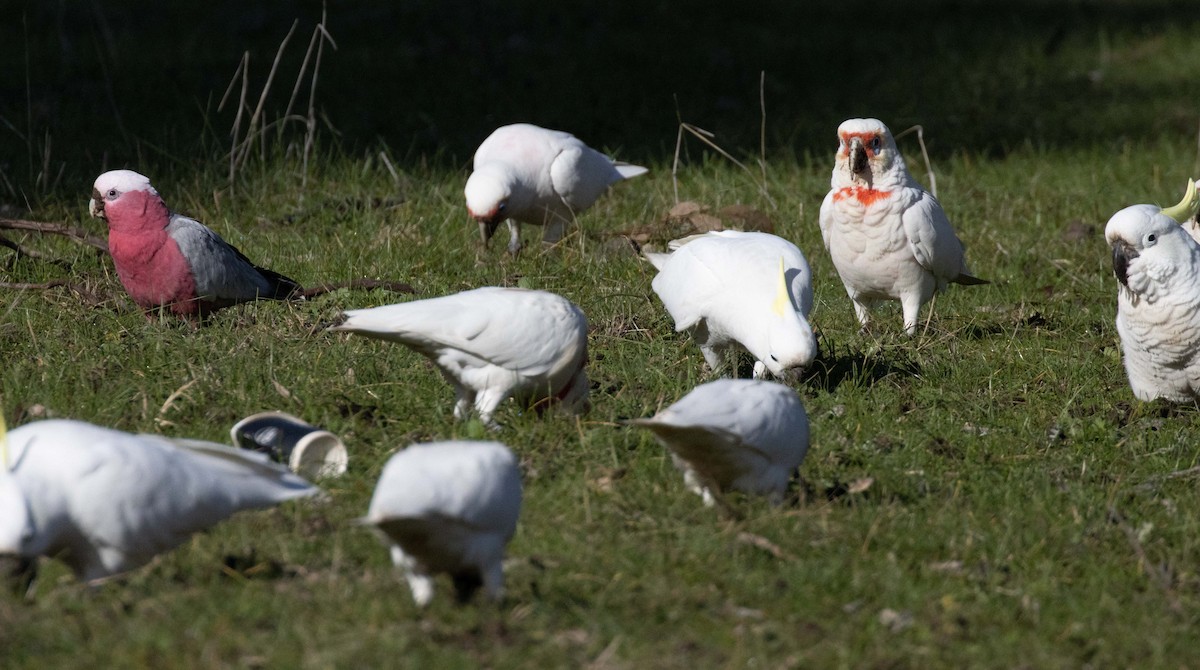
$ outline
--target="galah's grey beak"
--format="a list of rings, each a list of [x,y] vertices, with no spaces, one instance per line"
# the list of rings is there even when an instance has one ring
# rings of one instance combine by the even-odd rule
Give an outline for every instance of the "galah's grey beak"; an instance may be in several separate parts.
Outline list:
[[[868,160],[866,152],[861,140],[857,137],[851,139],[849,150],[849,164],[850,168],[853,173],[862,173],[868,169]]]
[[[106,218],[104,210],[104,202],[102,197],[98,190],[94,189],[89,204],[89,212],[92,217],[104,219]]]
[[[1117,240],[1113,245],[1113,255],[1112,257],[1114,274],[1120,283],[1128,288],[1128,269],[1130,261],[1140,256],[1135,249],[1123,240]]]

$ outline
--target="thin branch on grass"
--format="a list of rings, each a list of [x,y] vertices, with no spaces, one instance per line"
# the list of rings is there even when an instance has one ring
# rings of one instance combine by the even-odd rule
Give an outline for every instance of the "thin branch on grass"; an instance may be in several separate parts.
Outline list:
[[[381,289],[401,293],[416,294],[415,289],[409,284],[401,282],[381,280],[359,279],[344,282],[324,283],[305,289],[299,294],[306,299],[309,299],[335,291],[342,288],[351,288],[368,290]]]
[[[927,171],[930,184],[930,192],[936,199],[937,191],[936,176],[932,168],[923,138],[923,126],[917,124],[895,135],[895,139],[899,139],[915,131]]]
[[[65,236],[76,241],[108,252],[107,240],[91,234],[83,229],[63,224],[39,222],[15,219],[0,218],[0,229],[21,230],[27,230],[45,234],[55,234]]]
[[[1168,602],[1169,609],[1177,613],[1183,611],[1183,606],[1177,594],[1171,584],[1171,579],[1167,569],[1151,561],[1146,552],[1136,530],[1131,527],[1125,518],[1114,505],[1110,505],[1108,509],[1109,520],[1117,525],[1125,535],[1137,558],[1139,563],[1150,578],[1162,591]]]

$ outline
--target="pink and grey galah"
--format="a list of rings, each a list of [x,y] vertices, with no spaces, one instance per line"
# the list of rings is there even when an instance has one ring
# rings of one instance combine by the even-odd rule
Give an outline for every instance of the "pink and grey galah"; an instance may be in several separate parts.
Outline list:
[[[109,230],[108,245],[120,281],[136,304],[148,311],[163,307],[183,317],[201,317],[217,309],[257,299],[288,299],[300,293],[300,285],[285,276],[257,266],[215,232],[196,220],[171,212],[147,177],[130,170],[114,170],[100,175],[95,182],[90,203],[90,215],[106,220]]]

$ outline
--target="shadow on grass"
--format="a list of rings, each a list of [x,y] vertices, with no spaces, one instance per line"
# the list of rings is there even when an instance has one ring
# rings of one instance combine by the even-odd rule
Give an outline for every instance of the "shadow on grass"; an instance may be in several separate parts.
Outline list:
[[[917,376],[921,370],[920,366],[913,361],[900,359],[881,353],[853,352],[838,355],[836,351],[833,355],[820,357],[806,370],[801,379],[805,385],[832,393],[841,385],[848,382],[857,387],[866,388],[887,377],[895,375]]]

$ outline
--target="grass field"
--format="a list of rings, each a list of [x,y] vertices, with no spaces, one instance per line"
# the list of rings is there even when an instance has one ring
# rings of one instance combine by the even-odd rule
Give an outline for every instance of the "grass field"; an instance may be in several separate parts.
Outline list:
[[[1062,9],[1036,2],[992,13],[927,2],[914,18],[881,7],[877,24],[913,29],[926,20],[938,59],[913,38],[895,46],[899,81],[865,62],[886,48],[874,43],[842,52],[844,9],[779,10],[807,27],[778,48],[757,34],[766,19],[688,21],[653,3],[644,9],[681,49],[655,63],[625,62],[541,115],[527,110],[568,67],[554,60],[541,80],[522,69],[563,26],[583,31],[577,49],[651,44],[655,28],[631,29],[638,11],[617,7],[533,23],[513,39],[513,26],[536,12],[524,3],[496,20],[508,41],[481,41],[481,55],[451,40],[447,23],[488,24],[467,9],[413,3],[392,41],[362,36],[380,12],[361,2],[329,14],[334,39],[318,96],[323,119],[308,174],[301,176],[299,126],[266,140],[229,184],[225,155],[232,115],[214,109],[243,50],[253,49],[260,77],[293,17],[275,10],[167,9],[169,25],[238,26],[207,41],[182,28],[166,67],[133,57],[134,42],[169,55],[169,40],[128,29],[134,10],[117,2],[106,28],[74,29],[85,9],[29,10],[0,29],[10,44],[26,44],[29,68],[13,53],[1,84],[2,215],[104,229],[85,215],[91,180],[104,169],[129,166],[149,175],[170,206],[206,222],[250,257],[307,285],[363,277],[409,281],[423,298],[490,284],[555,290],[580,305],[589,317],[593,411],[578,419],[552,413],[541,419],[507,403],[496,416],[522,463],[526,500],[508,566],[504,604],[455,606],[445,579],[431,607],[420,612],[376,539],[348,521],[362,514],[388,454],[414,441],[477,436],[477,426],[452,421],[453,393],[425,359],[397,345],[324,332],[340,310],[410,299],[398,294],[343,289],[307,302],[252,304],[222,311],[199,330],[170,318],[148,321],[123,294],[107,255],[58,237],[2,233],[53,260],[20,257],[0,247],[0,282],[70,281],[76,288],[0,293],[0,395],[10,427],[44,416],[74,417],[127,430],[224,441],[238,417],[279,408],[342,435],[352,455],[347,476],[324,484],[332,500],[240,515],[120,581],[89,589],[48,561],[32,603],[0,597],[0,666],[103,667],[1182,667],[1196,664],[1200,605],[1200,501],[1196,409],[1135,402],[1125,380],[1114,323],[1116,287],[1101,230],[1111,213],[1134,202],[1173,204],[1198,165],[1194,82],[1200,21],[1170,4],[1113,2]],[[739,497],[737,521],[703,507],[647,433],[619,425],[621,419],[649,415],[709,378],[697,347],[678,333],[650,287],[653,271],[615,231],[661,226],[675,199],[671,172],[677,122],[668,69],[677,67],[683,119],[711,129],[753,167],[751,176],[692,141],[679,172],[679,196],[714,208],[743,203],[766,212],[779,234],[799,244],[813,266],[821,356],[797,386],[812,420],[812,444],[796,499],[781,508]],[[878,115],[894,129],[924,123],[942,203],[967,245],[972,271],[994,283],[945,293],[917,338],[902,336],[898,306],[879,310],[873,335],[861,335],[815,221],[829,178],[836,123],[858,114]],[[532,245],[518,260],[480,248],[460,195],[470,150],[493,125],[522,118],[569,129],[652,172],[622,185],[581,218],[581,231],[551,250]],[[188,89],[167,123],[136,102],[123,68],[154,75],[147,85]],[[758,175],[758,71],[768,69],[766,192]],[[285,66],[284,102],[318,8],[308,7]],[[51,104],[74,78],[94,115]],[[378,89],[352,94],[346,73],[378,66]],[[813,93],[821,50],[850,54]],[[927,182],[913,136],[900,140],[912,171]],[[438,56],[448,59],[440,79],[421,69]],[[123,128],[96,132],[116,108]],[[396,111],[393,122],[370,102],[377,97]],[[596,104],[610,90],[615,107]]]

